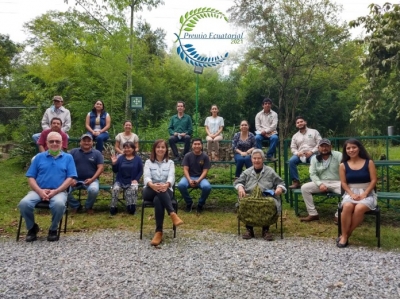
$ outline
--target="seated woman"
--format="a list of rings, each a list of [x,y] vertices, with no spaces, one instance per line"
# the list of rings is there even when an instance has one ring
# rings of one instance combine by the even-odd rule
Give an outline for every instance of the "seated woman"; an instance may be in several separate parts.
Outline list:
[[[217,105],[213,104],[210,111],[212,116],[207,117],[205,121],[205,127],[207,135],[206,137],[207,143],[207,153],[210,159],[214,161],[219,161],[219,141],[223,139],[222,132],[224,125],[224,119],[218,115],[219,110]],[[212,152],[214,149],[214,157],[212,157]]]
[[[235,179],[239,177],[242,172],[243,166],[244,164],[248,168],[252,166],[251,157],[251,153],[256,147],[256,142],[255,137],[249,130],[249,124],[246,120],[242,120],[240,124],[240,132],[236,133],[233,138],[232,144],[232,148],[234,153],[234,157],[236,164]]]
[[[262,150],[258,149],[253,149],[251,156],[253,166],[245,170],[234,183],[234,187],[238,190],[239,201],[244,197],[249,194],[258,186],[262,190],[273,190],[275,199],[281,195],[281,194],[286,192],[285,183],[272,168],[263,164],[264,160],[264,154]],[[269,226],[262,226],[263,238],[268,241],[273,241],[273,235],[269,231]],[[245,239],[250,239],[255,237],[253,227],[246,224],[247,231],[242,237]],[[280,203],[277,199],[275,202],[277,210],[280,210]]]
[[[109,135],[107,131],[110,127],[111,123],[111,118],[109,114],[105,111],[105,107],[103,101],[97,100],[94,105],[91,112],[87,113],[85,125],[87,130],[87,134],[90,134],[96,142],[96,149],[102,152],[104,144],[108,139]]]
[[[124,123],[123,128],[124,128],[124,132],[118,134],[115,138],[115,151],[119,154],[117,155],[122,155],[123,153],[123,144],[124,144],[129,141],[133,142],[135,144],[136,152],[139,152],[139,140],[138,136],[134,133],[132,133],[132,122],[128,120],[127,119]]]
[[[135,146],[133,142],[127,142],[123,144],[124,154],[117,158],[116,155],[111,156],[112,166],[113,173],[117,173],[115,182],[112,188],[112,198],[110,208],[110,214],[114,215],[118,212],[117,208],[118,196],[121,189],[123,189],[127,207],[128,214],[135,214],[136,208],[136,203],[138,195],[138,182],[143,173],[143,166],[141,158],[136,155]]]
[[[175,165],[173,161],[168,158],[168,147],[166,141],[159,139],[161,140],[156,140],[153,146],[150,159],[145,162],[144,171],[143,201],[152,201],[154,205],[156,225],[155,234],[151,242],[151,245],[156,246],[162,242],[164,214],[166,210],[175,226],[183,225],[183,222],[174,211],[171,200],[173,197],[173,187],[175,180]]]
[[[374,191],[377,181],[376,169],[374,164],[363,145],[357,139],[350,139],[344,142],[343,151],[343,157],[339,169],[339,173],[342,187],[345,192],[343,196],[342,204],[341,222],[342,234],[337,240],[337,247],[343,248],[348,246],[348,240],[354,230],[363,220],[365,213],[376,208],[377,202],[377,197]]]

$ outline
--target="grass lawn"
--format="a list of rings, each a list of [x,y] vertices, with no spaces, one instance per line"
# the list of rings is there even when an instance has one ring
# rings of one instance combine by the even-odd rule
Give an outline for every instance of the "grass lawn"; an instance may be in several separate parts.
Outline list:
[[[213,190],[207,201],[204,213],[198,216],[195,212],[187,213],[183,211],[185,205],[178,191],[175,196],[180,200],[178,213],[186,224],[178,228],[178,236],[188,233],[192,230],[210,230],[223,233],[237,233],[237,219],[234,206],[236,201],[236,194],[228,190]],[[15,238],[19,219],[18,203],[25,195],[29,189],[25,175],[25,170],[14,159],[0,161],[0,199],[2,203],[0,207],[0,236],[6,240]],[[102,192],[94,207],[95,215],[88,215],[81,213],[74,215],[69,215],[67,233],[79,233],[111,228],[116,229],[131,230],[139,239],[140,219],[140,207],[136,215],[128,215],[121,204],[119,208],[120,213],[113,217],[109,216],[110,193]],[[284,237],[302,237],[323,238],[333,244],[337,234],[337,226],[333,224],[332,219],[334,215],[337,203],[335,199],[331,199],[327,202],[316,204],[321,220],[310,223],[301,223],[288,203],[284,202],[283,209]],[[400,214],[388,209],[380,202],[382,216],[381,245],[383,249],[392,250],[400,247]],[[375,217],[367,216],[362,226],[356,230],[351,238],[351,245],[365,246],[372,248],[376,248],[376,243],[374,223]],[[230,181],[230,172],[229,167],[215,167],[210,170],[210,183],[219,184]],[[152,238],[155,226],[152,209],[145,209],[145,215],[143,237],[146,241]],[[50,215],[47,210],[36,214],[36,221],[42,229],[41,234],[46,234],[50,221]],[[165,223],[165,236],[172,236],[170,220],[166,216]],[[304,202],[300,199],[299,206],[301,215],[306,215]],[[182,172],[181,168],[177,166],[177,181],[181,176]],[[194,190],[192,196],[197,204],[198,191]],[[103,176],[102,180],[109,180],[113,177],[109,174]],[[20,234],[24,238],[26,233],[25,224]],[[273,227],[272,231],[278,237],[279,231]],[[389,156],[395,160],[395,154]],[[139,197],[138,207],[142,202]],[[400,209],[400,203],[396,206]],[[255,233],[259,233],[259,228]],[[242,232],[244,228],[242,224]]]

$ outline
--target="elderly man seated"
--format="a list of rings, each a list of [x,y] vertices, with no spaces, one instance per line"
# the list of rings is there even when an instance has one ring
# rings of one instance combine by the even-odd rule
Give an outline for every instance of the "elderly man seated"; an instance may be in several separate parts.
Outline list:
[[[279,176],[272,168],[263,164],[264,160],[264,155],[263,151],[259,149],[254,149],[251,155],[251,158],[253,166],[245,170],[235,182],[234,186],[238,191],[239,201],[254,190],[258,186],[263,191],[267,191],[271,193],[275,199],[281,195],[281,194],[286,192],[285,182]],[[263,238],[268,241],[273,241],[273,235],[269,231],[269,225],[262,226]],[[253,227],[247,224],[246,225],[247,232],[242,237],[245,239],[250,239],[255,237]],[[277,210],[280,210],[280,204],[278,200],[274,200]]]

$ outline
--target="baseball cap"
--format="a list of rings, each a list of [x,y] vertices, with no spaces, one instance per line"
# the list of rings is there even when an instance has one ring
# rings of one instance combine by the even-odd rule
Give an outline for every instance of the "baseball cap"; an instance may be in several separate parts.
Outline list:
[[[331,143],[329,139],[324,138],[320,140],[318,144],[319,146],[323,144],[331,145]]]
[[[83,134],[80,139],[81,140],[86,137],[91,138],[89,139],[93,140],[93,137],[91,135],[87,134]]]

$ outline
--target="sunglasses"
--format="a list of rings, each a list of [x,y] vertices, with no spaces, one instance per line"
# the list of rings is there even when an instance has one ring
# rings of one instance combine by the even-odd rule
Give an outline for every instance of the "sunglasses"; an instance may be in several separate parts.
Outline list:
[[[50,144],[55,144],[53,143],[58,144],[59,144],[62,142],[59,140],[48,140],[47,142]]]

